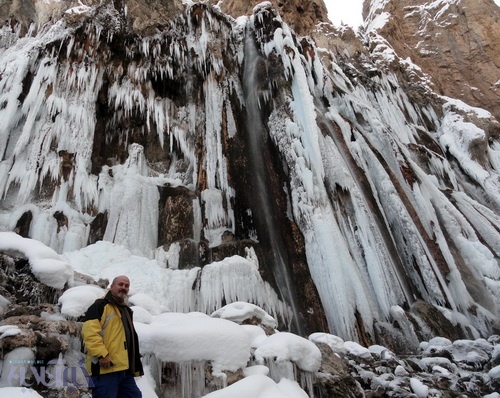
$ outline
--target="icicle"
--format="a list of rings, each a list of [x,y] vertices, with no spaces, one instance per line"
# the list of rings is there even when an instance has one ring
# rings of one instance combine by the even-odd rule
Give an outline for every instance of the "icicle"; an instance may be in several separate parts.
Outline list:
[[[110,193],[111,201],[113,205],[109,210],[109,220],[103,239],[130,247],[134,253],[152,257],[157,244],[158,208],[159,193],[155,185],[148,181],[146,177],[148,170],[144,157],[143,149],[139,144],[130,145],[129,157],[123,166],[117,166],[113,169],[114,183]],[[137,205],[130,207],[132,202]]]
[[[201,275],[199,298],[200,311],[207,313],[211,313],[222,306],[223,301],[227,303],[238,301],[243,301],[255,304],[271,314],[274,318],[279,319],[287,325],[291,315],[290,309],[282,302],[278,298],[276,294],[270,285],[262,280],[255,263],[243,258],[239,256],[234,256],[225,259],[219,262],[210,264],[205,266]]]
[[[202,227],[202,217],[200,204],[198,199],[193,199],[193,216],[194,220],[193,225],[193,235],[194,243],[198,246],[200,242],[200,239]]]

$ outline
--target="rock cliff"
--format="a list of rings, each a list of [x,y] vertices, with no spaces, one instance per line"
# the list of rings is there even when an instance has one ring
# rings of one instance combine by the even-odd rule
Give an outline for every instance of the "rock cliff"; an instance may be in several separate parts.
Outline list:
[[[433,88],[437,93],[462,100],[468,104],[486,109],[500,120],[500,84],[498,71],[500,64],[500,7],[491,0],[409,1],[374,1],[366,0],[364,4],[364,14],[367,32],[373,29],[384,38],[401,58],[409,58],[431,77]]]
[[[322,0],[309,0],[305,1],[297,0],[291,0],[287,1],[281,0],[273,0],[269,2],[279,13],[284,20],[295,30],[298,35],[308,35],[314,30],[316,25],[320,22],[328,22],[328,13],[325,5]],[[211,0],[210,3],[220,8],[222,12],[226,13],[236,18],[240,16],[251,14],[254,7],[263,2],[258,0],[247,1],[243,0],[234,1],[228,0]]]
[[[490,1],[365,1],[366,26],[358,31],[328,24],[324,2],[213,2],[116,0],[82,1],[0,1],[1,26],[0,38],[0,230],[37,240],[68,259],[68,265],[91,280],[103,277],[102,272],[137,272],[143,282],[137,289],[176,312],[212,313],[227,303],[247,300],[275,316],[280,328],[305,336],[318,331],[367,346],[381,344],[400,355],[423,353],[419,342],[444,337],[442,356],[457,355],[456,363],[446,363],[454,383],[459,375],[457,364],[487,371],[498,363],[497,339],[500,309],[500,125],[498,121],[498,8]],[[323,355],[331,372],[346,378],[342,392],[357,384],[356,397],[373,387],[375,396],[394,386],[375,376],[375,372],[401,375],[406,393],[419,367],[380,356],[365,354],[373,369],[369,381],[349,378],[350,365],[366,377],[363,367]],[[22,294],[32,318],[16,305],[7,309],[8,323],[22,323],[30,348],[51,331],[42,324],[39,335],[25,325],[43,322],[42,310]],[[477,363],[462,363],[452,340],[477,341]],[[26,267],[25,259],[2,259],[5,282],[14,278],[8,270]],[[326,375],[324,385],[317,384],[318,396],[328,396],[337,379]],[[60,327],[73,338],[79,329],[59,318]],[[14,293],[6,288],[0,293],[17,305]],[[27,288],[53,294],[30,281]],[[53,352],[66,348],[58,336]],[[488,392],[484,382],[477,391]]]

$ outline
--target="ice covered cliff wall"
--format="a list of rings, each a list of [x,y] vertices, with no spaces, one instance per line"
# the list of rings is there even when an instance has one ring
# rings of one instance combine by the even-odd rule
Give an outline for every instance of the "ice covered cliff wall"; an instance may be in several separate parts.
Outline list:
[[[244,278],[251,272],[228,260],[235,255],[245,256],[294,312],[291,327],[304,333],[327,329],[343,338],[369,342],[393,340],[398,349],[434,334],[457,334],[450,337],[489,335],[498,321],[500,232],[498,171],[500,166],[498,137],[489,133],[499,125],[489,113],[434,94],[416,66],[399,58],[377,35],[345,44],[353,52],[338,51],[343,33],[324,26],[314,37],[297,36],[267,1],[254,8],[251,16],[234,19],[206,3],[171,3],[182,10],[157,11],[161,19],[132,18],[135,2],[115,1],[96,7],[75,7],[58,19],[29,27],[12,20],[2,28],[0,57],[1,89],[0,162],[1,227],[40,240],[61,252],[75,251],[100,240],[112,241],[184,275],[190,268],[188,288],[197,293],[204,274],[216,297],[192,299],[190,308],[175,307],[179,310],[211,310],[210,303],[239,299],[258,300],[255,294],[269,290]],[[272,298],[267,309],[287,323],[289,311]],[[480,160],[470,150],[478,145],[484,150]],[[167,292],[180,286],[164,286]]]
[[[44,25],[31,25],[33,30],[23,30],[23,24],[6,25],[3,32],[5,69],[2,90],[5,101],[2,141],[2,182],[5,228],[24,232],[62,252],[77,250],[102,238],[126,246],[133,254],[156,258],[173,268],[194,268],[238,254],[244,256],[253,245],[267,279],[277,288],[273,264],[265,259],[273,257],[268,234],[252,220],[251,189],[247,182],[253,172],[247,169],[248,156],[245,152],[245,134],[235,135],[246,123],[242,83],[239,74],[244,55],[244,25],[202,4],[195,4],[163,26],[155,26],[156,35],[139,36],[129,15],[129,4],[116,8],[112,2],[95,9],[81,6],[68,11],[62,20]],[[284,248],[287,263],[293,261],[295,284],[300,282],[301,290],[290,285],[279,292],[293,305],[300,300],[302,317],[309,321],[299,320],[299,310],[293,320],[297,330],[308,324],[311,329],[324,329],[321,306],[308,273],[301,235],[286,214],[286,198],[282,181],[273,187],[278,193],[268,195],[281,201],[280,221],[283,236],[272,238]],[[226,289],[231,289],[242,300],[248,279],[235,288],[228,285],[217,301],[234,299]],[[263,301],[274,307],[255,287],[248,299]],[[289,322],[288,311],[276,305],[283,321]],[[195,309],[213,310],[200,301]],[[270,171],[281,172],[275,165]],[[244,271],[239,278],[248,276]]]

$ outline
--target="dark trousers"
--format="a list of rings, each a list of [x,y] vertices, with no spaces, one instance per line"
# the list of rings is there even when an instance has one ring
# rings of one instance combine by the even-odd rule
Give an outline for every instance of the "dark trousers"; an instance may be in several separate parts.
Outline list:
[[[142,394],[137,385],[133,376],[127,371],[119,371],[91,377],[93,383],[92,394],[92,398],[142,398]]]

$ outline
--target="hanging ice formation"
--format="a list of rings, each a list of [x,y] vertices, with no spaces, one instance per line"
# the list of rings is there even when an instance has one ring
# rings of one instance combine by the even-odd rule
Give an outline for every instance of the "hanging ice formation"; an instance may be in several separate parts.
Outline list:
[[[309,37],[298,38],[266,2],[255,8],[252,16],[235,20],[208,5],[195,3],[152,34],[136,34],[127,23],[126,10],[106,4],[43,26],[4,25],[0,33],[0,230],[13,230],[41,241],[61,253],[84,250],[87,245],[103,240],[122,245],[135,255],[148,258],[136,266],[152,261],[169,269],[164,292],[155,292],[156,298],[179,311],[200,310],[209,312],[222,303],[239,300],[252,301],[304,333],[325,329],[345,339],[379,342],[392,329],[400,307],[411,312],[416,302],[426,302],[467,334],[488,335],[498,320],[500,289],[500,182],[500,146],[497,140],[488,142],[485,130],[470,120],[493,123],[491,116],[457,101],[435,96],[422,84],[420,91],[427,101],[418,102],[405,91],[398,75],[367,59],[357,69],[325,49],[318,49]],[[250,101],[243,77],[248,79],[249,54],[244,41],[253,40],[258,56],[253,71],[258,92]],[[263,134],[258,144],[259,166],[249,149],[251,134]],[[484,159],[473,158],[468,150],[472,142],[483,142]],[[178,292],[179,302],[166,292]]]

